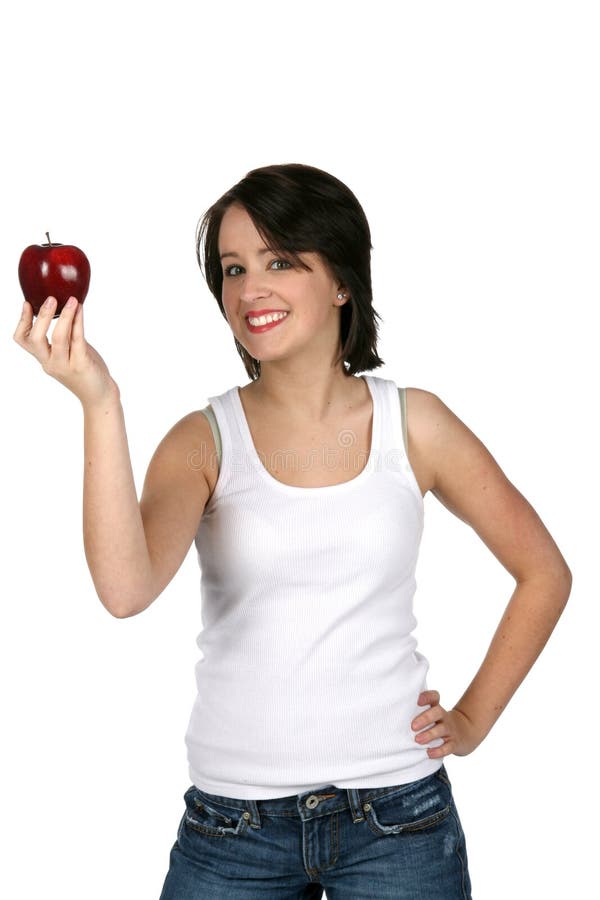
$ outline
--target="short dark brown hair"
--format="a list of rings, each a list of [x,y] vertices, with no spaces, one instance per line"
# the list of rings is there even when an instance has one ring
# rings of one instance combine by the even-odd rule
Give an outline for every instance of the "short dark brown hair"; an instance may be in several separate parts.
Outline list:
[[[317,168],[291,162],[254,169],[216,201],[201,217],[196,232],[196,254],[203,275],[225,318],[222,296],[223,274],[218,245],[219,231],[224,213],[232,204],[243,205],[268,248],[292,258],[302,268],[310,269],[297,255],[303,252],[318,252],[335,277],[348,289],[350,297],[340,308],[340,332],[341,350],[335,364],[343,360],[345,375],[375,369],[385,363],[376,353],[379,314],[373,309],[370,258],[372,248],[370,229],[363,209],[350,189],[337,178]],[[260,363],[235,339],[236,347],[251,380],[260,378]]]

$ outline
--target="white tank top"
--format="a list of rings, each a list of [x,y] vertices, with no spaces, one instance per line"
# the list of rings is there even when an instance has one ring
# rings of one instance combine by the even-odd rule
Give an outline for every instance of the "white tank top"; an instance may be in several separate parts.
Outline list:
[[[426,708],[417,706],[418,695],[427,688],[428,660],[416,650],[414,604],[416,562],[423,528],[424,502],[405,450],[399,392],[393,380],[365,375],[373,403],[372,442],[366,466],[350,481],[326,487],[299,487],[283,484],[267,471],[254,446],[237,387],[210,399],[220,434],[222,455],[217,485],[206,506],[195,539],[201,573],[201,631],[196,641],[202,655],[196,666],[197,694],[185,738],[191,780],[199,789],[222,796],[249,799],[274,799],[333,784],[341,788],[383,787],[416,780],[440,768],[443,759],[430,759],[424,746],[416,744],[410,721]],[[341,451],[353,437],[350,431],[339,435]],[[431,740],[430,748],[444,742]]]

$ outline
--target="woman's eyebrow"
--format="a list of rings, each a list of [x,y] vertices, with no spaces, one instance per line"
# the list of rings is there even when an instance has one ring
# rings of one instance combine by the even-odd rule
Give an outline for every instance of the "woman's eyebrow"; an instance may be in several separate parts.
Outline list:
[[[239,254],[232,252],[227,252],[221,253],[220,257],[220,261],[226,257],[234,257],[239,258]],[[258,254],[260,255],[272,252],[269,248],[265,248],[257,251]]]

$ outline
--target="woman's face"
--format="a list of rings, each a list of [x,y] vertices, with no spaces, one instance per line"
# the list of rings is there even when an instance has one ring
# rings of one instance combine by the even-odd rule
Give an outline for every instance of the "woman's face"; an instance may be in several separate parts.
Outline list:
[[[338,301],[339,284],[317,253],[299,254],[313,271],[301,269],[267,248],[244,207],[232,204],[224,213],[219,233],[219,249],[223,274],[222,301],[228,322],[236,338],[252,357],[262,362],[285,359],[302,353],[308,363],[337,354],[340,337],[339,307],[346,300]],[[267,310],[287,313],[275,326],[265,328],[259,324],[254,328],[249,320]]]

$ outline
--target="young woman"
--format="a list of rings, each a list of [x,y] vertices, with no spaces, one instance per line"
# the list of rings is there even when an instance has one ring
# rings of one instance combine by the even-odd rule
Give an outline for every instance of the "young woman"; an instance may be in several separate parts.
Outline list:
[[[372,375],[358,376],[383,364],[376,351],[377,315],[372,305],[369,225],[355,195],[335,177],[311,167],[291,163],[253,170],[206,211],[198,227],[198,260],[232,334],[251,381],[210,398],[210,405],[183,417],[161,441],[150,463],[139,504],[133,480],[119,390],[102,359],[84,338],[82,306],[64,307],[49,344],[45,336],[55,308],[51,301],[34,322],[27,302],[14,338],[82,401],[85,431],[84,536],[86,556],[99,598],[112,614],[122,618],[142,612],[163,592],[195,541],[202,573],[202,656],[196,668],[198,691],[186,734],[191,781],[160,900],[231,898],[356,898],[449,900],[471,898],[466,843],[443,758],[470,754],[485,738],[546,643],[569,597],[571,576],[565,560],[535,511],[505,476],[483,444],[435,394]],[[414,576],[423,524],[423,497],[428,491],[473,528],[517,583],[479,671],[454,707],[443,706],[439,691],[426,688],[427,659],[415,649]]]

